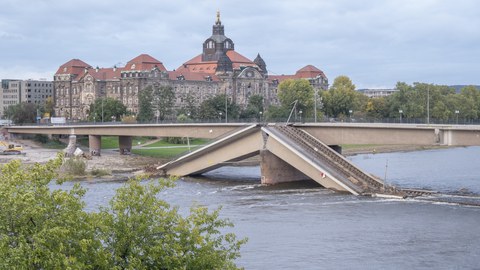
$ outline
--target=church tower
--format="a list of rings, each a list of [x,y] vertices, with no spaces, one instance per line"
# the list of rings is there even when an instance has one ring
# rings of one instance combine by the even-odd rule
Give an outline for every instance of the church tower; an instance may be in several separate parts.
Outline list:
[[[226,52],[230,50],[234,50],[234,44],[232,40],[225,36],[224,31],[224,27],[221,22],[220,17],[220,13],[221,12],[217,11],[217,18],[215,23],[212,28],[212,35],[208,38],[207,38],[203,44],[202,61],[218,61]]]

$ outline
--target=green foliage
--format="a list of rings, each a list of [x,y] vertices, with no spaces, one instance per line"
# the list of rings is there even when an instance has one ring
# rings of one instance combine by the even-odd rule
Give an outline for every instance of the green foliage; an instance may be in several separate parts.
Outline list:
[[[54,111],[55,102],[53,98],[52,97],[48,97],[45,101],[45,105],[44,103],[42,110],[41,108],[42,113],[47,113],[51,116],[53,115]]]
[[[36,164],[22,170],[20,161],[14,161],[2,166],[0,177],[0,236],[0,269],[94,269],[96,265],[96,257],[99,256],[100,241],[96,240],[94,222],[89,214],[83,210],[84,204],[81,199],[85,192],[77,183],[70,191],[58,190],[51,191],[48,185],[56,176],[55,172],[63,162],[60,156],[44,165]]]
[[[91,170],[90,174],[93,176],[99,177],[109,175],[111,174],[111,172],[105,169],[95,168]]]
[[[173,106],[175,102],[175,92],[171,86],[154,86],[150,85],[144,89],[139,93],[139,112],[137,118],[138,120],[143,122],[147,121],[151,121],[157,117],[160,120],[164,120],[173,113]]]
[[[13,161],[1,167],[0,182],[0,247],[0,269],[237,269],[233,261],[240,256],[239,249],[246,239],[238,240],[233,233],[223,233],[226,228],[234,226],[227,220],[219,218],[219,209],[209,212],[205,207],[192,207],[189,215],[184,217],[179,214],[177,208],[158,198],[163,190],[174,185],[171,180],[151,181],[145,184],[138,179],[132,179],[116,191],[108,206],[102,208],[97,212],[86,212],[83,200],[85,190],[76,184],[68,191],[56,188],[52,191],[48,184],[57,177],[56,172],[63,162],[63,158],[60,154],[56,159],[49,161],[46,165],[36,164],[24,169],[19,161]]]
[[[363,110],[365,106],[366,100],[360,98],[366,96],[355,91],[355,86],[350,79],[346,76],[340,76],[335,78],[334,82],[329,91],[322,92],[323,101],[325,114],[330,117],[350,116],[350,111],[355,112]]]
[[[94,103],[90,104],[88,120],[91,121],[101,122],[105,122],[116,121],[128,113],[127,108],[121,101],[110,97],[104,98],[97,98]]]
[[[41,108],[35,105],[36,104],[23,102],[18,104],[8,106],[5,110],[4,114],[7,118],[8,119],[12,120],[15,124],[34,123],[36,122],[37,112],[37,111]]]
[[[286,120],[288,118],[291,108],[290,109],[286,107],[280,106],[273,106],[273,105],[269,107],[267,112],[265,115],[266,119],[270,121],[279,121],[280,119],[284,119]]]
[[[242,118],[259,119],[263,117],[264,111],[263,100],[263,96],[259,95],[253,95],[249,97],[249,101],[247,107],[241,113],[240,117]]]
[[[234,103],[230,100],[226,98],[225,94],[220,94],[204,101],[200,106],[199,113],[199,118],[206,120],[212,120],[217,119],[224,122],[226,114],[226,110],[228,110],[228,119],[238,119],[239,115],[240,109],[237,104]]]
[[[137,116],[138,121],[143,122],[147,122],[152,121],[154,117],[154,113],[152,105],[152,99],[153,87],[149,86],[139,92],[138,99],[139,104],[138,105],[139,110]]]
[[[137,123],[137,119],[136,116],[132,115],[126,115],[122,117],[121,118],[121,122],[124,123]]]
[[[180,115],[186,115],[188,119],[197,119],[198,117],[199,106],[198,102],[194,96],[189,92],[190,93],[183,94],[182,97],[184,101],[185,106],[181,108],[178,109],[177,112]]]
[[[187,140],[187,138],[183,137],[167,137],[163,138],[164,141],[171,144],[185,144]]]
[[[278,87],[278,97],[280,102],[285,111],[290,111],[293,105],[296,100],[298,101],[296,107],[298,111],[302,111],[304,116],[313,116],[314,96],[314,89],[310,84],[308,80],[302,79],[292,80],[294,79],[289,79],[280,83]]]
[[[82,176],[86,174],[86,164],[84,160],[80,158],[73,157],[71,158],[67,158],[62,166],[62,172],[68,175],[75,176]]]
[[[34,141],[39,142],[43,144],[47,143],[49,140],[48,136],[44,134],[35,134],[33,138]]]

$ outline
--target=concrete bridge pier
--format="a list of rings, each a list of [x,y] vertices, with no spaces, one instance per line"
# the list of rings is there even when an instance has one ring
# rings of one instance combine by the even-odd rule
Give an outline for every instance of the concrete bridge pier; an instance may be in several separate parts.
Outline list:
[[[101,136],[99,135],[89,135],[89,151],[91,156],[100,156],[101,154]]]
[[[335,151],[339,154],[342,154],[342,149],[341,145],[328,145],[331,149]]]
[[[271,185],[281,183],[298,181],[309,180],[311,179],[295,168],[269,151],[267,150],[260,150],[260,155],[261,163],[260,161],[261,173],[261,183],[264,184]]]
[[[129,155],[131,154],[132,144],[132,136],[119,136],[119,145],[120,155]]]

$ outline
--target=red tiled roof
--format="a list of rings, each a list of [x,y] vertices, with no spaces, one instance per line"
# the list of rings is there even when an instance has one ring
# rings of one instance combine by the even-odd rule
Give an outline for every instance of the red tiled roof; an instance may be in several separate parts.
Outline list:
[[[312,65],[308,65],[304,67],[296,72],[295,76],[298,78],[314,78],[320,75],[324,77],[325,77],[325,74],[319,69]]]
[[[69,61],[60,66],[55,75],[60,74],[76,74],[78,75],[84,73],[85,68],[89,68],[91,66],[90,65],[78,59],[73,59]]]
[[[281,82],[288,79],[306,79],[315,78],[318,76],[326,77],[324,73],[319,69],[312,65],[308,65],[297,71],[294,75],[269,75],[269,77],[268,77],[270,81],[277,80],[279,81],[277,82]]]
[[[141,54],[128,62],[124,69],[125,70],[150,70],[154,67],[157,66],[158,69],[162,71],[166,71],[166,68],[162,65],[164,64],[151,56],[147,54]]]
[[[120,68],[101,68],[99,69],[90,69],[86,72],[89,74],[94,78],[97,80],[103,81],[108,80],[119,80],[121,76],[121,71],[124,69]]]
[[[213,82],[214,81],[219,81],[218,77],[215,75],[210,73],[204,72],[190,72],[186,69],[182,70],[170,71],[168,71],[169,79],[172,80],[176,80],[181,76],[183,76],[186,81],[206,81],[208,76],[210,76]]]
[[[176,70],[181,71],[197,72],[215,74],[217,66],[217,61],[202,61],[202,54],[197,56],[186,62],[180,67]],[[240,54],[232,50],[227,51],[227,55],[232,62],[233,68],[236,69],[240,68],[242,66],[252,66],[256,67],[257,65],[252,61]]]

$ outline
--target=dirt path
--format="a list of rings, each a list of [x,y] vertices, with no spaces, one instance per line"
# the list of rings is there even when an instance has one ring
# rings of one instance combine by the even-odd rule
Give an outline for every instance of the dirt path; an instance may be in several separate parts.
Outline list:
[[[102,150],[101,156],[95,156],[90,159],[84,159],[87,165],[86,172],[96,169],[103,169],[113,173],[119,173],[132,172],[145,169],[148,166],[152,166],[159,165],[162,161],[158,159],[154,158],[135,155],[120,155],[118,151],[108,150]],[[4,164],[16,159],[21,160],[23,164],[44,163],[47,161],[56,157],[57,153],[63,151],[60,149],[49,149],[41,147],[39,144],[29,140],[16,140],[16,141],[9,142],[18,145],[22,145],[23,148],[22,155],[0,155],[0,164]],[[87,153],[89,149],[81,149]]]

